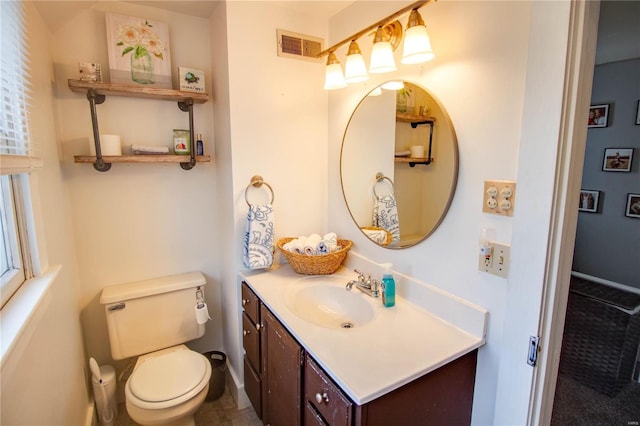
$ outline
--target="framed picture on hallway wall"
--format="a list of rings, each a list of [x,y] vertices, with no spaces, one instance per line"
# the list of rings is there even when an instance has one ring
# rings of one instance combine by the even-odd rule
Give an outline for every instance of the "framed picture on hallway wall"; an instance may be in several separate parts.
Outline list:
[[[588,127],[590,128],[607,127],[608,123],[609,104],[601,104],[599,105],[593,105],[590,107],[588,121]]]
[[[603,165],[603,171],[630,172],[633,153],[633,148],[606,148],[605,151]]]
[[[626,208],[625,212],[625,216],[635,218],[640,218],[640,194],[636,193],[629,193],[628,196]]]
[[[579,211],[597,213],[598,210],[600,191],[589,190],[581,189],[580,194]]]
[[[110,77],[110,83],[118,83],[171,89],[171,62],[169,40],[169,26],[165,23],[143,18],[110,13],[105,13]]]

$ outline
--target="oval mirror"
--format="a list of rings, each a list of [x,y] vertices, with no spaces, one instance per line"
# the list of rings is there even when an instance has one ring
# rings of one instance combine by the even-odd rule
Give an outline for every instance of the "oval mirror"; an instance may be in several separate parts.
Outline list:
[[[341,181],[344,198],[351,216],[357,227],[372,241],[386,248],[403,248],[413,246],[428,237],[443,220],[452,201],[456,186],[458,173],[458,149],[455,131],[446,111],[438,101],[424,88],[406,81],[386,83],[368,93],[355,109],[347,125],[343,139],[340,160]]]

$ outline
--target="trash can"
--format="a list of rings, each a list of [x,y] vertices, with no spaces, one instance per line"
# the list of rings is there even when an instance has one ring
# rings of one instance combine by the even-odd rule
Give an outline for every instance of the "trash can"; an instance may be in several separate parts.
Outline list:
[[[206,401],[214,401],[224,394],[225,386],[226,358],[226,353],[218,351],[210,351],[203,354],[209,361],[211,365],[211,375],[208,392],[206,397]]]

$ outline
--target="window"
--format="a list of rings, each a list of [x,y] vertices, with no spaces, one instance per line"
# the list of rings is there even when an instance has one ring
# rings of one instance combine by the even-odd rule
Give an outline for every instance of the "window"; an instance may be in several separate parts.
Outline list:
[[[4,306],[10,298],[24,282],[33,276],[32,256],[34,244],[28,244],[32,239],[34,230],[29,188],[29,173],[43,164],[36,154],[38,152],[30,141],[28,121],[29,97],[29,69],[26,55],[29,50],[26,42],[23,9],[23,3],[19,1],[0,1],[0,38],[2,55],[0,55],[0,234],[0,305]]]

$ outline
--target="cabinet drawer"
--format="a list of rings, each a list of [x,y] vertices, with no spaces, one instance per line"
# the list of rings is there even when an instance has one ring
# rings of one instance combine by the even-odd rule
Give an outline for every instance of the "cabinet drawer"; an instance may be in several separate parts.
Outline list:
[[[256,328],[255,324],[248,317],[245,312],[242,317],[243,346],[246,352],[246,356],[256,371],[260,373],[262,370],[260,362],[260,339],[259,332]]]
[[[351,425],[352,413],[352,403],[312,359],[307,357],[305,363],[305,405],[308,403],[321,415],[326,423],[335,426],[346,426]],[[311,424],[315,424],[312,419]]]
[[[320,415],[309,401],[306,401],[305,405],[304,420],[304,426],[328,426],[324,421]]]
[[[242,307],[244,311],[248,316],[254,324],[259,324],[260,320],[259,315],[259,299],[251,289],[243,282],[241,287],[242,299]]]
[[[260,377],[252,367],[246,356],[244,357],[244,373],[245,391],[255,411],[259,418],[262,418],[262,397],[261,386],[262,386]]]

